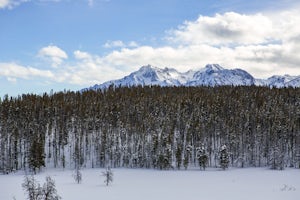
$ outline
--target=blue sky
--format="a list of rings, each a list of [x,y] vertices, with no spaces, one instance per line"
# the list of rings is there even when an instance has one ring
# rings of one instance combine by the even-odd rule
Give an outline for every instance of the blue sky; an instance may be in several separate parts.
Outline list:
[[[299,5],[296,0],[254,0],[250,1],[242,0],[153,0],[149,1],[133,0],[0,0],[0,97],[6,94],[15,96],[24,93],[35,93],[40,94],[51,90],[58,91],[65,90],[76,90],[109,80],[122,77],[144,65],[150,64],[160,67],[173,67],[180,71],[202,68],[206,63],[218,63],[227,68],[241,68],[260,78],[265,78],[274,74],[283,74],[300,75],[300,60],[299,56],[300,48],[300,31],[298,27],[300,22]]]

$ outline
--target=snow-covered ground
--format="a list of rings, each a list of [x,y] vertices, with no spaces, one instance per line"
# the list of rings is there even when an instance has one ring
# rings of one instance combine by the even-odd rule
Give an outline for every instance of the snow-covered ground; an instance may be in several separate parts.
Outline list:
[[[86,169],[82,170],[83,180],[82,184],[76,184],[72,176],[73,171],[67,170],[48,170],[35,176],[41,184],[45,182],[45,177],[50,176],[55,180],[58,193],[64,200],[96,200],[100,199],[111,200],[196,200],[202,199],[205,200],[294,200],[300,200],[300,169],[288,169],[281,171],[277,171],[259,168],[237,169],[232,168],[225,171],[217,169],[209,169],[205,171],[196,170],[166,171],[135,169],[113,169],[114,177],[114,181],[110,186],[105,186],[102,174],[103,169]],[[21,185],[24,179],[23,171],[8,175],[0,175],[0,200],[21,200],[25,199],[25,195]]]

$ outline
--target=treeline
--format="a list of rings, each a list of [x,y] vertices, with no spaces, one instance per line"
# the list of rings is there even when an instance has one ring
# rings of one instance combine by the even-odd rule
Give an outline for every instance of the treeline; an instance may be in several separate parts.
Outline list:
[[[51,94],[35,95],[31,94],[14,97],[5,96],[0,102],[0,170],[4,173],[22,169],[36,171],[43,167],[68,168],[91,167],[105,167],[156,168],[161,169],[199,167],[199,154],[207,154],[207,167],[219,167],[220,149],[226,147],[228,154],[229,166],[240,167],[269,167],[275,169],[282,169],[286,167],[300,168],[300,88],[286,88],[282,89],[250,86],[233,87],[229,86],[215,87],[153,87],[111,88],[104,91],[62,92]]]

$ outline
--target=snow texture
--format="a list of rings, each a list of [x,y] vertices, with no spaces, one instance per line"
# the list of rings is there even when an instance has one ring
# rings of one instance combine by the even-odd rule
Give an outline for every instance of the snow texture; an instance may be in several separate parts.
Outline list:
[[[127,76],[121,79],[109,81],[99,85],[95,85],[89,88],[83,89],[83,91],[90,89],[94,90],[101,89],[105,89],[112,85],[117,87],[122,86],[122,87],[129,86],[127,87],[140,85],[143,86],[149,85],[170,86],[222,86],[220,85],[247,86],[252,85],[274,87],[300,87],[300,76],[292,76],[288,75],[280,76],[273,76],[267,79],[255,79],[252,75],[245,71],[241,69],[225,69],[217,64],[207,64],[205,68],[195,71],[190,70],[184,73],[179,72],[175,69],[171,68],[166,68],[162,69],[149,65],[141,67],[138,71],[134,72]]]
[[[39,183],[44,183],[46,176],[50,176],[55,180],[57,192],[61,196],[63,200],[81,200],[85,199],[92,200],[100,199],[111,200],[147,200],[160,199],[185,200],[183,199],[196,200],[202,199],[209,200],[218,200],[222,199],[227,200],[264,200],[268,199],[277,200],[298,200],[300,196],[300,176],[299,169],[288,169],[280,171],[261,168],[251,168],[241,169],[231,168],[225,171],[218,169],[209,168],[205,171],[201,171],[197,169],[177,171],[165,171],[138,169],[113,169],[114,177],[114,182],[108,186],[105,185],[102,173],[105,169],[88,169],[82,170],[83,180],[82,184],[76,184],[72,176],[73,171],[67,170],[48,170],[35,176]],[[14,174],[4,175],[0,175],[0,200],[11,200],[14,198],[18,200],[25,199],[25,193],[22,189],[21,185],[24,179],[24,172],[19,171]]]

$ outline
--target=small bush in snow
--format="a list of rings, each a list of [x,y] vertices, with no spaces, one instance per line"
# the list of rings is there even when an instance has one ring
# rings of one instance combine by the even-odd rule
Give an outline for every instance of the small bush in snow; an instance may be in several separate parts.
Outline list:
[[[102,172],[102,174],[105,178],[104,182],[108,187],[109,183],[111,183],[113,180],[113,173],[109,167],[108,167],[105,172]]]
[[[79,168],[76,168],[74,173],[73,176],[74,179],[76,183],[80,184],[82,181],[82,174]]]
[[[54,181],[50,176],[46,177],[46,183],[42,186],[37,182],[33,176],[29,177],[25,177],[24,183],[22,185],[23,188],[27,194],[27,199],[30,200],[60,200],[61,198],[57,193],[57,191],[55,187],[55,183]]]

